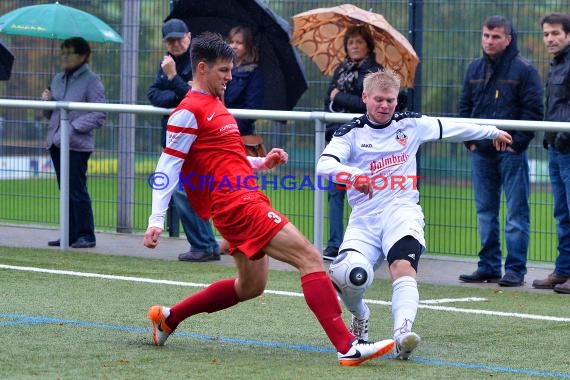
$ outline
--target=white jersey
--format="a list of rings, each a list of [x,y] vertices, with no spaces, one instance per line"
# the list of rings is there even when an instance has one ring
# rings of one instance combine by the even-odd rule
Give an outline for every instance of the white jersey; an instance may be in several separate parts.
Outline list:
[[[338,132],[324,150],[317,165],[317,175],[331,177],[334,182],[348,184],[347,193],[349,203],[352,209],[350,219],[376,214],[391,206],[417,204],[419,200],[417,181],[416,153],[422,143],[442,139],[460,142],[468,140],[491,139],[496,138],[500,132],[493,126],[445,121],[434,117],[407,118],[381,126],[371,123],[367,117],[363,116],[352,122],[353,128],[342,127],[346,133]],[[356,190],[351,184],[357,175],[365,175],[373,186],[373,198]]]

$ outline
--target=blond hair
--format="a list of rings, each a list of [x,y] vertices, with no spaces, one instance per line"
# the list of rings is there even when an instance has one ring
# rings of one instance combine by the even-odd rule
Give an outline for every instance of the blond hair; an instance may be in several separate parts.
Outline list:
[[[399,92],[401,84],[401,80],[398,74],[393,71],[389,69],[382,70],[370,73],[365,76],[363,84],[363,88],[364,92],[369,93],[373,90],[377,89],[382,90],[390,89],[394,89]]]

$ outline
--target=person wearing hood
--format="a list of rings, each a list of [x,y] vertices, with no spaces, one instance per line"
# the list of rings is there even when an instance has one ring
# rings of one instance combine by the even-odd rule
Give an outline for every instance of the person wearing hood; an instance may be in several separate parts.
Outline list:
[[[523,285],[526,268],[530,230],[530,210],[529,205],[530,181],[527,149],[535,132],[511,130],[512,143],[504,147],[495,147],[491,141],[466,141],[465,145],[470,153],[472,165],[472,180],[481,246],[477,269],[471,274],[459,275],[459,281],[470,283],[477,282],[497,282],[501,286],[514,287]],[[482,28],[482,44],[483,56],[471,62],[465,76],[460,100],[459,113],[461,117],[472,118],[518,120],[543,120],[544,109],[542,84],[537,69],[519,53],[515,31],[510,21],[499,14],[486,19]],[[507,252],[504,271],[502,276],[502,256],[500,238],[501,234],[499,215],[502,191],[504,191],[507,206],[505,234]]]

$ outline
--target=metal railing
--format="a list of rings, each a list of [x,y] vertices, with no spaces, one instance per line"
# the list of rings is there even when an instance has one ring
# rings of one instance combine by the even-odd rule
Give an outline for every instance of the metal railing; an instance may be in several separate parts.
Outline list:
[[[17,100],[11,99],[0,99],[0,106],[7,108],[19,108],[45,110],[54,110],[59,109],[61,113],[61,153],[60,186],[60,246],[61,250],[67,250],[69,245],[69,145],[70,125],[67,114],[71,111],[93,111],[130,114],[144,114],[167,115],[171,110],[152,106],[142,105],[122,104],[40,101]],[[231,113],[238,117],[271,120],[314,121],[314,133],[315,163],[325,147],[325,123],[344,122],[361,115],[350,114],[319,112],[310,112],[230,109]],[[547,122],[489,119],[440,118],[444,120],[463,122],[472,122],[495,125],[501,128],[536,131],[570,131],[570,123],[562,122]],[[120,226],[129,226],[130,207],[133,203],[132,184],[133,178],[127,175],[121,176],[119,171],[118,217]],[[313,213],[314,245],[321,248],[323,244],[324,196],[322,191],[314,191],[314,208]],[[135,151],[134,146],[134,139],[130,141],[119,141],[119,146],[130,148],[120,154],[118,164],[119,168],[132,168],[129,162],[134,160]],[[128,133],[121,138],[129,140]]]

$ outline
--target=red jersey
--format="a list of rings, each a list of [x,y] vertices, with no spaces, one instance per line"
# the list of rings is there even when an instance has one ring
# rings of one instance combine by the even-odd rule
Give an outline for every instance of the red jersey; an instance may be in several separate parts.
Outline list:
[[[167,184],[164,188],[153,187],[153,208],[149,224],[163,228],[164,217],[172,192],[177,188],[179,181],[183,185],[193,209],[204,219],[210,219],[212,207],[219,202],[227,203],[245,192],[254,191],[256,184],[252,166],[246,155],[235,118],[229,112],[220,100],[211,95],[190,90],[177,108],[171,113],[167,125],[166,146],[156,168],[156,172],[165,175]]]

